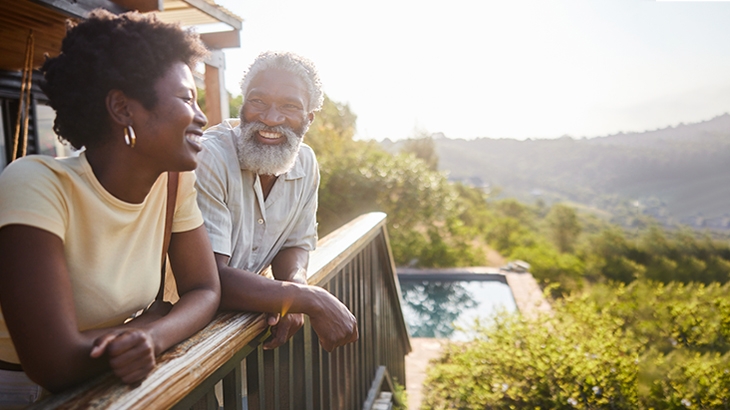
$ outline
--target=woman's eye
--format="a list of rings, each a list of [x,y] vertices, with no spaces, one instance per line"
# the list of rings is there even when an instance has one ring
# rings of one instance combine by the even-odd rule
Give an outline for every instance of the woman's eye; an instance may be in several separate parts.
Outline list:
[[[188,97],[181,97],[181,98],[186,104],[193,105],[195,101],[196,100],[192,97],[186,96]]]

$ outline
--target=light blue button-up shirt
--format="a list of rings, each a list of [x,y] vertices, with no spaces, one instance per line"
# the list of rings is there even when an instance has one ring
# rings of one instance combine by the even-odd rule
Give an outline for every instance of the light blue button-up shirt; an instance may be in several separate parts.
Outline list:
[[[197,179],[198,201],[212,245],[213,251],[230,257],[229,265],[236,268],[258,273],[269,264],[282,248],[298,247],[310,251],[315,249],[317,240],[316,210],[319,173],[317,161],[311,148],[302,143],[297,160],[292,169],[278,177],[265,201],[259,176],[251,171],[241,169],[236,149],[235,139],[240,137],[240,119],[229,119],[205,132],[203,143],[204,149],[198,156],[199,163],[196,173]]]

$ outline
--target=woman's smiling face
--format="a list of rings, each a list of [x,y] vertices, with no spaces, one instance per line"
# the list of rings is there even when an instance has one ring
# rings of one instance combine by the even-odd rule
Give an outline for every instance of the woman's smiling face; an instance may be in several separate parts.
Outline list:
[[[134,149],[154,162],[154,166],[160,167],[161,171],[187,171],[195,169],[197,165],[197,154],[202,148],[200,141],[207,120],[197,103],[197,94],[194,80],[190,68],[182,62],[178,62],[171,65],[166,74],[157,81],[154,87],[157,97],[157,102],[152,110],[141,109],[134,119],[134,127],[137,134],[137,143]]]

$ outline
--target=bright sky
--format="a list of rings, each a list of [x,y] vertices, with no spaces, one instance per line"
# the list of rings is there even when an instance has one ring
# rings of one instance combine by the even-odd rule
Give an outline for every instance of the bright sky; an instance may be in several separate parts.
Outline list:
[[[358,137],[365,139],[404,139],[418,132],[442,132],[449,138],[556,138],[563,135],[592,137],[622,132],[641,131],[705,120],[730,111],[730,2],[715,2],[631,0],[569,0],[489,1],[373,0],[360,2],[341,0],[215,0],[244,19],[241,35],[242,48],[226,50],[226,86],[237,95],[241,74],[262,50],[289,50],[305,56],[317,65],[327,94],[335,101],[347,103],[358,118]]]

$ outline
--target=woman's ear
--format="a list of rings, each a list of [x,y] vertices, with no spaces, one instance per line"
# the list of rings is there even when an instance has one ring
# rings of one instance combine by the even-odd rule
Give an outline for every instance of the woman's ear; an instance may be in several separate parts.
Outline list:
[[[313,121],[315,117],[315,116],[314,112],[310,112],[307,117],[310,125]]]
[[[125,127],[132,124],[132,116],[130,104],[130,99],[120,90],[113,89],[108,92],[106,99],[106,103],[107,111],[113,124],[117,124],[121,127]]]

